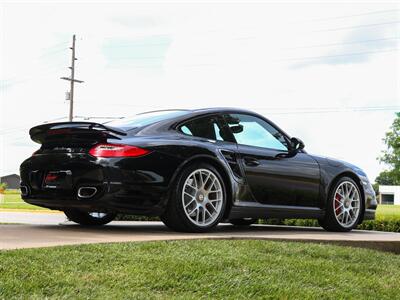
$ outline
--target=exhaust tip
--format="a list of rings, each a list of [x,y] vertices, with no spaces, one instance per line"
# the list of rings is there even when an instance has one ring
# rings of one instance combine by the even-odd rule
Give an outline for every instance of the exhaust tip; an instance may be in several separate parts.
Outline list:
[[[79,198],[85,199],[92,198],[97,192],[97,188],[95,187],[80,187],[77,194]]]
[[[29,194],[29,188],[27,186],[23,185],[20,186],[21,195],[24,196],[28,196]]]

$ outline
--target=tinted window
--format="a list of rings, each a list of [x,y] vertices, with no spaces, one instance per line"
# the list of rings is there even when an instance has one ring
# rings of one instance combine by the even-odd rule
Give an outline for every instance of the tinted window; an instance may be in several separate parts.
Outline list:
[[[267,122],[259,118],[252,116],[248,115],[236,114],[231,114],[225,116],[227,122],[238,144],[260,147],[273,149],[287,151],[288,149],[288,145],[286,140],[282,134],[275,128]]]
[[[157,112],[152,112],[140,114],[130,117],[125,118],[118,120],[112,121],[107,123],[107,125],[114,127],[130,129],[131,128],[141,127],[144,126],[161,121],[177,117],[183,115],[187,113],[186,111],[155,111]]]
[[[203,117],[192,120],[185,123],[179,128],[180,131],[186,134],[195,136],[205,138],[212,140],[229,141],[229,138],[223,132],[218,121],[217,122],[217,117],[207,116],[208,117]]]

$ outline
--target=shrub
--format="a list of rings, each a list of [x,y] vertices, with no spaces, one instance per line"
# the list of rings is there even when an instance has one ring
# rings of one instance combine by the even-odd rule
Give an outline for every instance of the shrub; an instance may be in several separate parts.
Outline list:
[[[394,232],[400,232],[400,220],[398,219],[388,219],[386,220],[379,219],[375,220],[367,220],[362,223],[362,224],[358,225],[358,229],[369,230],[383,231]]]
[[[147,216],[131,215],[119,214],[116,218],[115,220],[122,221],[160,221],[159,217],[151,216]]]
[[[7,188],[7,183],[0,183],[0,193],[3,193]]]

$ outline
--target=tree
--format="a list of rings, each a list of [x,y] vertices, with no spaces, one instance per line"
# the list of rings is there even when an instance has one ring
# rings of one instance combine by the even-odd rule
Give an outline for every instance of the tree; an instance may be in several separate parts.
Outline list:
[[[3,191],[7,189],[7,183],[0,183],[0,192],[5,192]]]
[[[375,182],[381,185],[395,185],[397,184],[395,178],[395,176],[393,170],[387,170],[383,171],[376,177]]]
[[[382,172],[379,174],[375,181],[380,184],[396,185],[400,185],[400,112],[398,112],[394,121],[389,131],[385,135],[384,141],[387,147],[382,153],[382,156],[379,158],[380,162],[384,163],[390,167],[390,169]]]

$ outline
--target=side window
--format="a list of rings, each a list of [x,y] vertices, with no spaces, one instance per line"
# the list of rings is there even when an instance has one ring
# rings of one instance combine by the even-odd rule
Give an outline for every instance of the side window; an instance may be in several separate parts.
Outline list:
[[[227,122],[238,144],[260,147],[284,151],[288,151],[288,145],[286,140],[284,136],[275,128],[267,122],[259,118],[250,115],[238,114],[231,114],[225,116]]]
[[[181,126],[180,130],[184,133],[188,135],[193,135],[189,128],[186,126]]]
[[[216,117],[210,116],[206,116],[208,117],[203,117],[192,120],[185,123],[181,126],[179,128],[180,131],[185,134],[205,138],[212,140],[226,141],[228,139],[223,139],[224,135],[221,129]]]

